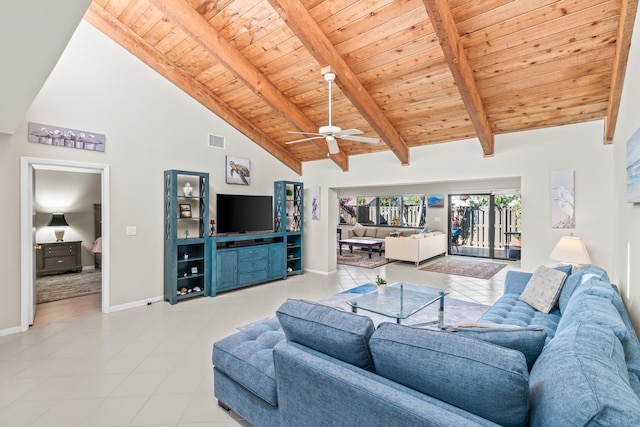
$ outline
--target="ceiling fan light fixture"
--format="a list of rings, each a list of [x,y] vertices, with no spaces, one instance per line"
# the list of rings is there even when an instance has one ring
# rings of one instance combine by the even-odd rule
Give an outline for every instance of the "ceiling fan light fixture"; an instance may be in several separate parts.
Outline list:
[[[326,140],[329,150],[329,154],[335,154],[339,153],[340,150],[335,137],[331,135],[327,135],[329,136],[326,136]]]

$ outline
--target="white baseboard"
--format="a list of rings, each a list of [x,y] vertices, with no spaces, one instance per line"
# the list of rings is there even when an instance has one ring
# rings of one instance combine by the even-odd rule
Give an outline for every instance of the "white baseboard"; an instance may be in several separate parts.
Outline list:
[[[0,331],[0,336],[10,335],[13,334],[22,332],[20,327],[19,326],[17,327],[9,328],[1,330]]]
[[[311,269],[306,269],[305,267],[304,271],[309,273],[313,273],[321,275],[325,275],[327,276],[332,274],[337,273],[337,270],[329,271],[331,272],[317,270]]]
[[[113,312],[120,311],[133,308],[147,305],[151,303],[159,302],[164,300],[164,296],[158,296],[142,300],[136,301],[114,306],[111,306],[109,312]]]

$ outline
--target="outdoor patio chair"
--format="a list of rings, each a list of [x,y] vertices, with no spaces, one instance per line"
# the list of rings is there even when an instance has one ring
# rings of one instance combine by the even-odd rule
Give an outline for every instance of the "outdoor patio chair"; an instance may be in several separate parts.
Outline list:
[[[460,234],[462,230],[462,228],[457,227],[453,227],[451,233],[451,248],[455,247],[457,253],[459,251],[458,247],[459,245],[458,239],[460,238]],[[450,252],[452,252],[451,249]]]

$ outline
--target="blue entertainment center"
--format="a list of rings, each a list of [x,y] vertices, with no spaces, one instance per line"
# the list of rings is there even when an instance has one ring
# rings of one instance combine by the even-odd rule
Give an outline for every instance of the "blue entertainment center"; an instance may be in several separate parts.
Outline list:
[[[165,220],[164,299],[172,304],[184,299],[199,296],[214,296],[219,292],[226,291],[279,279],[286,279],[288,275],[303,273],[303,258],[304,190],[301,182],[279,181],[274,182],[272,230],[261,232],[231,232],[207,236],[209,187],[207,173],[170,170],[165,172]],[[251,228],[251,219],[247,218],[246,224]],[[188,183],[195,191],[183,187]],[[271,211],[262,214],[271,216]],[[225,206],[218,206],[218,211]]]

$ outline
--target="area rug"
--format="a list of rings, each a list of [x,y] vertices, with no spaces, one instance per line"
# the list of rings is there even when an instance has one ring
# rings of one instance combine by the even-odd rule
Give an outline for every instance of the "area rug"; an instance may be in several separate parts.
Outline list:
[[[372,269],[389,263],[393,261],[380,256],[377,256],[374,251],[370,260],[368,256],[368,252],[364,251],[354,250],[353,253],[349,253],[348,250],[343,250],[343,255],[337,255],[337,264],[341,264]]]
[[[36,303],[45,303],[70,298],[100,293],[102,288],[102,275],[100,270],[89,270],[81,273],[58,274],[40,277],[36,278]]]
[[[484,279],[489,279],[506,266],[506,264],[498,263],[474,261],[455,259],[446,259],[439,262],[422,268],[419,270],[449,274]]]
[[[463,323],[475,322],[491,307],[487,305],[446,297],[445,296],[444,313],[444,324],[449,325]],[[347,304],[347,301],[357,298],[359,294],[369,293],[378,289],[374,283],[369,283],[348,290],[320,301],[318,303],[347,311],[351,311],[351,306]],[[419,311],[407,319],[402,320],[402,324],[409,325],[421,324],[434,321],[438,319],[439,304],[435,303]],[[385,322],[395,322],[395,319],[359,309],[358,314],[367,316],[371,318],[376,326],[380,323]]]

